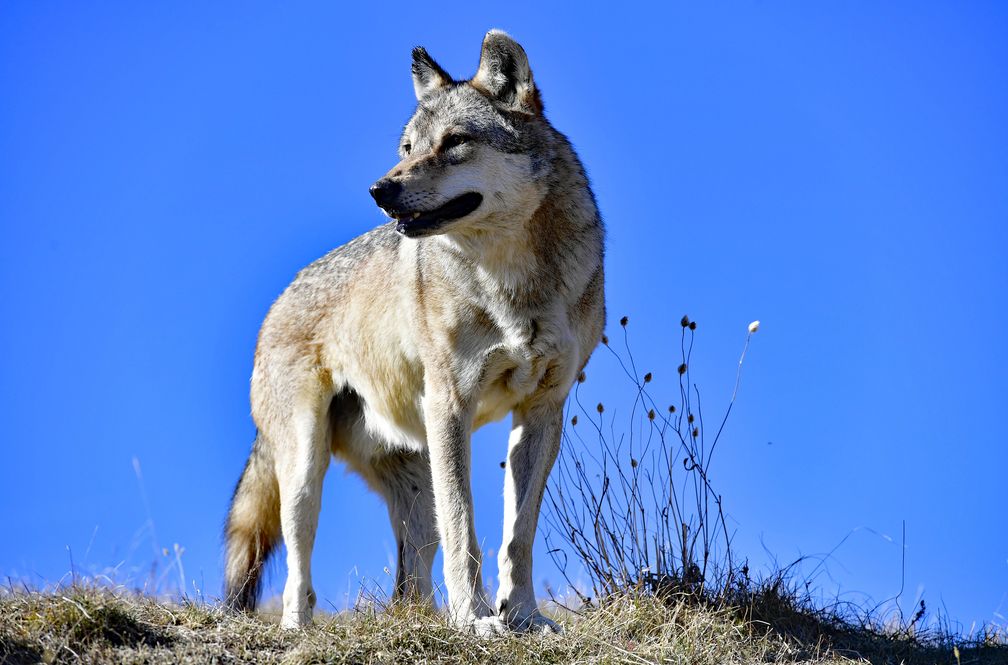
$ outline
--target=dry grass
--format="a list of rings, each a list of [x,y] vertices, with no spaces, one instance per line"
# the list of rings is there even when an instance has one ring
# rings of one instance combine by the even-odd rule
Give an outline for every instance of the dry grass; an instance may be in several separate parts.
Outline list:
[[[280,629],[274,615],[232,615],[215,607],[165,603],[121,590],[82,585],[44,592],[6,590],[0,598],[0,657],[3,663],[63,662],[108,663],[497,663],[678,663],[703,664],[783,662],[846,663],[866,659],[880,663],[957,663],[951,643],[927,645],[907,636],[894,638],[865,627],[831,627],[778,595],[775,608],[767,596],[746,608],[715,608],[682,599],[633,598],[625,596],[582,614],[558,611],[566,632],[561,636],[517,636],[481,639],[453,629],[439,613],[414,607],[371,609],[318,617],[312,629],[294,633]],[[1008,649],[1003,636],[989,635],[987,644],[958,645],[960,663],[1008,663]]]

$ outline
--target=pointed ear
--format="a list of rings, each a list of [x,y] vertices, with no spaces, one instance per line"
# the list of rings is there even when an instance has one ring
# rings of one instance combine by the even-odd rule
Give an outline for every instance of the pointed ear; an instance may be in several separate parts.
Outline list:
[[[484,37],[479,68],[471,83],[475,87],[506,107],[527,114],[542,114],[543,108],[539,92],[534,83],[527,56],[522,46],[504,32],[499,30],[492,30]]]
[[[452,83],[452,79],[436,62],[427,52],[425,48],[417,46],[412,50],[412,77],[416,96],[418,101],[434,90]]]

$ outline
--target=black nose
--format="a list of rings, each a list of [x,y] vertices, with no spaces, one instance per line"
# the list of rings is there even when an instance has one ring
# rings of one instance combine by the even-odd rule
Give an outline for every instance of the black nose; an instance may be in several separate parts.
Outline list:
[[[402,191],[402,185],[395,181],[385,178],[383,178],[372,185],[369,190],[370,193],[378,205],[383,208],[387,208],[392,205]]]

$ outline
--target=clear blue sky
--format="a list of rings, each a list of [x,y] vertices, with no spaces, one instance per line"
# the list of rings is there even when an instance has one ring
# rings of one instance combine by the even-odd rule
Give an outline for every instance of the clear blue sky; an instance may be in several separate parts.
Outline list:
[[[679,316],[686,312],[701,323],[693,370],[712,414],[729,399],[746,323],[759,317],[739,397],[712,473],[726,503],[739,551],[757,565],[827,552],[851,533],[830,559],[823,587],[884,600],[901,587],[900,524],[907,522],[905,608],[919,595],[966,625],[1008,616],[1008,449],[1004,422],[1008,275],[1008,12],[1003,3],[736,3],[729,6],[609,3],[570,10],[541,3],[438,6],[416,3],[193,4],[4,2],[0,11],[0,398],[4,458],[0,466],[0,573],[41,584],[57,580],[69,569],[68,547],[80,569],[95,572],[118,565],[117,579],[142,584],[160,548],[180,544],[187,582],[213,595],[220,590],[220,527],[254,432],[248,408],[248,381],[257,329],[270,304],[301,266],[383,221],[366,188],[395,161],[396,136],[413,109],[408,52],[421,43],[458,78],[474,73],[481,37],[489,27],[505,28],[525,45],[552,122],[572,138],[589,170],[608,229],[607,283],[611,330],[628,314],[638,361],[656,373],[656,390],[672,389]],[[336,465],[329,474],[314,565],[321,606],[340,605],[362,578],[384,586],[394,547],[383,505]],[[499,544],[506,423],[485,429],[474,441],[478,529],[488,551]],[[606,401],[622,383],[605,363],[591,364],[589,389]],[[540,544],[535,578],[559,580]],[[178,584],[174,569],[161,587]]]

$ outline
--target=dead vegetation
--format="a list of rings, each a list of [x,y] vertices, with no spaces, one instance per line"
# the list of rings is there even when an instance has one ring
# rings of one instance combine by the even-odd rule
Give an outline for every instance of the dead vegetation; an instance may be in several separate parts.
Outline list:
[[[856,625],[802,606],[790,595],[768,587],[750,598],[748,606],[714,607],[684,596],[665,598],[626,595],[610,599],[578,614],[553,608],[566,631],[562,636],[522,635],[484,639],[453,629],[441,614],[416,606],[363,606],[354,611],[317,617],[314,626],[298,633],[281,630],[277,616],[230,614],[215,606],[167,603],[121,589],[80,584],[44,592],[8,589],[0,596],[0,660],[4,663],[484,663],[675,663],[704,664],[784,662],[845,663],[1008,663],[1008,644],[1004,633],[988,633],[967,643],[946,636],[887,634],[876,627]]]
[[[686,315],[680,319],[678,373],[660,389],[653,373],[636,362],[628,338],[629,318],[620,318],[620,340],[604,337],[597,353],[614,363],[627,379],[624,402],[615,408],[585,397],[586,376],[582,373],[572,393],[560,456],[550,484],[544,508],[545,536],[550,554],[582,608],[605,608],[609,599],[630,597],[702,613],[711,612],[746,627],[748,635],[760,634],[787,643],[791,658],[818,660],[824,656],[866,659],[874,663],[1006,662],[1005,629],[986,625],[964,642],[943,616],[928,616],[923,599],[912,616],[904,616],[896,598],[874,608],[826,599],[816,591],[813,578],[801,579],[802,559],[754,580],[745,560],[734,553],[723,500],[712,479],[712,462],[721,442],[739,390],[744,359],[760,321],[749,323],[730,398],[720,417],[705,421],[700,388],[693,378],[693,353],[698,325]]]

